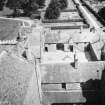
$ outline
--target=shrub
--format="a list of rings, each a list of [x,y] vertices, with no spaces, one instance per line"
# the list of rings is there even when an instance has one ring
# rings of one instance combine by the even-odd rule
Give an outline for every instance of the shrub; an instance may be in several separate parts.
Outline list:
[[[39,6],[40,7],[44,7],[45,5],[45,0],[36,0],[36,2]]]
[[[61,11],[62,10],[66,8],[67,8],[68,4],[67,0],[59,0],[60,6]]]
[[[5,0],[0,0],[0,11],[2,11],[5,3]]]
[[[24,11],[24,15],[29,16],[30,16],[31,12],[36,12],[40,6],[44,6],[45,0],[7,0],[6,4],[6,8],[7,7],[14,10],[14,16],[17,9],[22,9],[20,10]],[[18,15],[19,16],[17,12],[16,15]],[[3,1],[4,0],[2,0],[2,1]]]
[[[98,11],[98,15],[104,19],[105,21],[105,7],[104,7]]]
[[[58,1],[56,0],[52,0],[50,4],[49,5],[49,6],[46,10],[45,17],[44,15],[45,19],[57,19],[60,15],[60,10],[59,6],[60,6]]]
[[[66,8],[68,4],[67,1],[68,0],[52,0],[49,5],[47,9],[46,10],[45,17],[44,15],[45,19],[57,19],[60,15],[60,11]]]

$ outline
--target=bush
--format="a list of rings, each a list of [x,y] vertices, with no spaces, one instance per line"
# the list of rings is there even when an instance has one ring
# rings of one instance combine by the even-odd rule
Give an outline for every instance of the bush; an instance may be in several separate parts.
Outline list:
[[[67,8],[68,4],[67,0],[59,0],[60,6],[61,11],[62,10],[66,8]]]
[[[36,0],[36,2],[39,6],[41,8],[45,6],[45,0]]]
[[[15,16],[16,9],[22,9],[20,10],[24,11],[24,15],[26,16],[30,16],[31,14],[31,12],[36,12],[41,5],[41,7],[44,6],[45,0],[7,0],[6,4],[6,8],[7,7],[14,10],[14,14]],[[16,16],[20,16],[19,15],[18,13],[19,13],[17,10]],[[2,1],[3,1],[4,0],[2,0]]]
[[[17,17],[21,16],[21,11],[19,9],[15,9],[13,15],[12,13],[13,17]]]
[[[52,0],[49,5],[49,6],[46,10],[45,17],[44,15],[45,19],[57,19],[60,15],[60,11],[66,8],[68,4],[67,1],[68,0]]]
[[[104,7],[98,11],[98,15],[104,19],[105,21],[105,7]]]
[[[58,1],[56,0],[52,0],[50,4],[49,5],[49,6],[46,10],[45,17],[44,15],[45,19],[57,19],[60,15],[60,10],[59,6],[60,6]]]
[[[5,0],[0,0],[0,11],[2,11],[5,4]]]

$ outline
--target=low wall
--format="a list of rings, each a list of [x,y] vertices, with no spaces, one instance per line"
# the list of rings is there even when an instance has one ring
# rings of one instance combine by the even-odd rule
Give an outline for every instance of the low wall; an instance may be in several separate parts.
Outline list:
[[[58,30],[62,29],[60,30],[71,29],[80,29],[81,27],[81,26],[77,25],[79,26],[53,26],[52,25],[51,30],[57,30],[60,29]],[[85,28],[89,28],[89,26],[87,25],[83,25],[82,27]]]
[[[59,23],[72,22],[83,22],[83,19],[73,19],[66,20],[62,20],[50,19],[52,20],[45,19],[47,20],[43,19],[42,22],[45,23]]]
[[[62,12],[76,12],[78,10],[76,9],[66,9],[64,10],[60,11]],[[42,10],[42,12],[46,12],[46,10]]]
[[[12,45],[17,44],[17,41],[15,40],[2,40],[4,41],[0,40],[0,45],[8,45],[12,44],[10,45],[14,44]]]

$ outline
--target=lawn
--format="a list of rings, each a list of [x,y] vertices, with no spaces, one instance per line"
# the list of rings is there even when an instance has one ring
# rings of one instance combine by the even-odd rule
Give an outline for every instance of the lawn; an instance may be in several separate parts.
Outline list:
[[[19,22],[17,21],[5,19],[0,19],[0,40],[11,40],[16,39],[16,38],[18,34],[19,28]],[[3,11],[0,11],[0,17],[6,17],[6,16],[11,14],[13,11],[8,8],[4,7]]]
[[[4,19],[0,19],[0,40],[12,40],[17,38],[19,30],[19,22],[15,20],[16,21],[12,20]]]
[[[5,18],[8,14],[9,15],[13,13],[13,10],[11,10],[8,8],[4,7],[3,11],[0,11],[0,16],[5,16]]]

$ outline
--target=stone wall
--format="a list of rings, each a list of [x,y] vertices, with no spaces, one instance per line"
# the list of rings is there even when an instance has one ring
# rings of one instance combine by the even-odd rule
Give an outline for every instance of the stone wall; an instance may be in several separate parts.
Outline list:
[[[17,41],[15,40],[2,40],[4,41],[0,40],[0,45],[8,45],[12,44],[10,45],[17,44]]]

